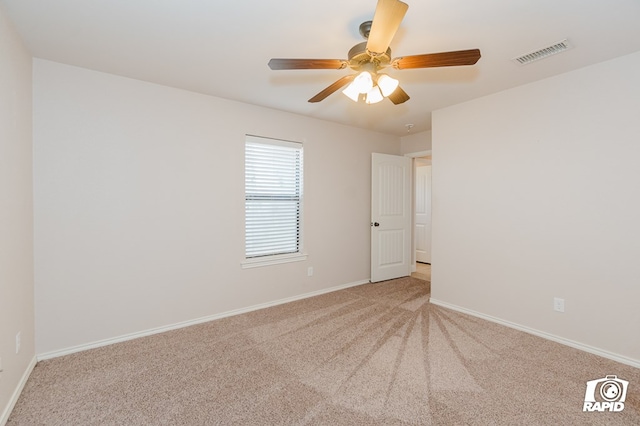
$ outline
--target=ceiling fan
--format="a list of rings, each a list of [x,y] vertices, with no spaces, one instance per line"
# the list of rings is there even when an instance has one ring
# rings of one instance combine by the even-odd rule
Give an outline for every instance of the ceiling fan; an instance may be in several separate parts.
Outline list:
[[[272,70],[325,69],[344,69],[348,67],[358,73],[344,76],[308,100],[312,103],[319,102],[343,87],[348,87],[342,92],[356,102],[362,99],[369,104],[376,103],[387,97],[396,105],[406,102],[411,97],[399,86],[399,82],[386,74],[378,73],[383,69],[390,66],[397,70],[468,65],[474,65],[481,57],[480,50],[475,49],[407,56],[392,59],[389,45],[408,9],[408,4],[398,0],[378,0],[373,20],[360,25],[360,33],[367,41],[358,44],[349,50],[347,60],[333,59],[298,59],[276,58],[271,59],[268,64]]]

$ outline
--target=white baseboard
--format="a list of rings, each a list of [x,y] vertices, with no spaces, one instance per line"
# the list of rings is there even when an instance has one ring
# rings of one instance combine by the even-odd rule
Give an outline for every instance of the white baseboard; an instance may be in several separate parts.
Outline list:
[[[364,284],[369,284],[369,279],[340,285],[328,288],[274,301],[212,315],[155,328],[119,336],[112,338],[96,341],[59,350],[38,354],[37,359],[38,361],[50,359],[74,353],[118,343],[134,339],[194,325],[258,310],[312,297],[348,288]]]
[[[37,358],[34,356],[27,367],[21,378],[8,403],[4,410],[0,416],[0,426],[4,426],[7,422],[12,411],[30,375],[34,368],[37,363]]]
[[[430,303],[492,322],[549,340],[590,353],[640,369],[640,360],[630,358],[594,347],[534,329],[488,315],[435,299],[431,298]]]

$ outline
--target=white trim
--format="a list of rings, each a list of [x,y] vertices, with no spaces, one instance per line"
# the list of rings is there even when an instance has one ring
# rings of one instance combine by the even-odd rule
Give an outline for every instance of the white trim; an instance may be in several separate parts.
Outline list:
[[[551,334],[497,318],[492,316],[483,314],[478,312],[431,298],[430,303],[492,322],[549,340],[568,346],[618,362],[640,369],[640,360],[633,359],[568,339]]]
[[[305,253],[295,253],[291,254],[277,255],[272,255],[247,259],[241,262],[242,269],[254,268],[259,267],[280,264],[307,260],[308,255]]]
[[[3,426],[6,424],[13,409],[18,400],[21,393],[24,388],[29,377],[35,367],[37,363],[37,359],[35,355],[30,362],[22,376],[7,405],[2,413],[0,417],[0,425]]]
[[[186,327],[228,317],[246,313],[295,301],[328,293],[356,286],[370,283],[370,279],[349,283],[340,285],[317,291],[311,292],[274,301],[234,310],[186,321],[128,334],[62,349],[44,353],[37,355],[37,360],[40,361],[55,358],[66,355],[135,339]]]
[[[275,145],[278,146],[282,146],[296,149],[300,149],[304,146],[302,142],[282,139],[263,136],[259,136],[250,134],[245,134],[246,140],[250,140],[255,143]]]

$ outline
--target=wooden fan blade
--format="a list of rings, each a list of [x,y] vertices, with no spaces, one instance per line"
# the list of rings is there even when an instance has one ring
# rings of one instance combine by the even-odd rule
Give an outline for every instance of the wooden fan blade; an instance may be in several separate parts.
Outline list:
[[[396,58],[392,62],[392,66],[397,69],[429,68],[434,67],[443,67],[454,66],[473,65],[481,58],[480,49],[471,49],[469,50],[455,51],[429,54],[417,55]]]
[[[305,69],[341,69],[346,68],[348,64],[346,60],[330,59],[296,59],[274,58],[269,61],[268,66],[273,70],[282,70]]]
[[[396,105],[403,103],[410,99],[409,95],[399,86],[398,86],[394,92],[390,95],[387,97]]]
[[[343,77],[332,84],[320,92],[310,99],[309,98],[308,102],[313,103],[319,102],[323,100],[327,97],[348,84],[354,80],[355,75],[351,74],[353,75],[348,75]]]
[[[380,54],[385,53],[388,48],[390,43],[398,29],[405,15],[408,8],[407,4],[398,0],[378,0],[377,5],[369,35],[366,49],[371,52]]]

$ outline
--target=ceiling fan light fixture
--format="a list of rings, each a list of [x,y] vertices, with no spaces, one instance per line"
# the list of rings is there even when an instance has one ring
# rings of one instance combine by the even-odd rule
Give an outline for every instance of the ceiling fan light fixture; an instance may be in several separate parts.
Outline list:
[[[341,70],[349,68],[355,72],[344,76],[325,88],[307,101],[311,103],[319,102],[339,90],[355,102],[362,100],[368,104],[376,103],[387,97],[395,106],[410,100],[409,95],[400,87],[397,80],[379,72],[387,67],[391,67],[396,70],[474,65],[481,57],[480,49],[473,49],[405,56],[392,58],[390,44],[397,32],[408,8],[407,4],[400,0],[378,0],[373,20],[362,24],[359,29],[366,41],[357,44],[348,51],[347,59],[318,59],[272,58],[268,63],[269,68],[276,70],[332,69]]]
[[[362,94],[368,93],[373,87],[373,80],[370,72],[366,71],[363,71],[356,77],[351,85]]]
[[[399,81],[385,74],[381,74],[378,79],[377,83],[383,96],[387,97],[395,91],[399,84]]]
[[[383,100],[384,98],[378,86],[374,86],[367,94],[366,101],[367,104],[372,104],[377,103]]]

